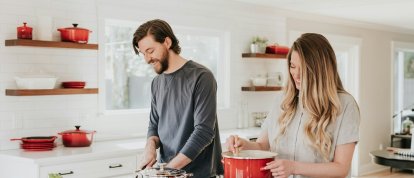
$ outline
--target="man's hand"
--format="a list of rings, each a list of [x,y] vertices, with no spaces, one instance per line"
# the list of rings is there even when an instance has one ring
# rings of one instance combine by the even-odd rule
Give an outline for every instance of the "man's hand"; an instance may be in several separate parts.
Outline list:
[[[155,149],[145,148],[145,150],[143,154],[143,156],[138,168],[140,170],[150,168],[155,164],[157,160],[156,159],[157,156],[156,151]]]
[[[139,165],[138,170],[140,170],[150,168],[157,162],[156,158],[157,158],[156,148],[157,150],[159,143],[159,138],[155,136],[151,136],[153,137],[148,138],[147,142],[143,155],[142,159]]]

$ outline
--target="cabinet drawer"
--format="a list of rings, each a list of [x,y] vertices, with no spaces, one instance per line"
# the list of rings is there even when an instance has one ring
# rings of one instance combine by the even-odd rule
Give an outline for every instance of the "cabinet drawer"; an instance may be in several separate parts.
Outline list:
[[[57,174],[61,174],[65,178],[96,178],[113,176],[133,173],[136,168],[136,156],[126,156],[128,157],[123,157],[107,159],[95,160],[88,161],[76,163],[63,164],[51,166],[40,167],[40,178],[49,178],[49,173]]]

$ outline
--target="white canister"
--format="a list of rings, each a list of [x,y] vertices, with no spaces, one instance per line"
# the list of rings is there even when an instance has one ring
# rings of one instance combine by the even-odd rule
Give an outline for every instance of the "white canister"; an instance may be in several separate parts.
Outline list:
[[[52,41],[53,32],[52,29],[52,17],[50,16],[38,16],[37,19],[37,24],[36,37],[35,39],[39,40],[48,41]]]
[[[414,132],[414,128],[411,128],[411,134],[412,132],[411,139],[411,146],[410,149],[411,147],[411,152],[414,152],[414,138],[413,134]]]

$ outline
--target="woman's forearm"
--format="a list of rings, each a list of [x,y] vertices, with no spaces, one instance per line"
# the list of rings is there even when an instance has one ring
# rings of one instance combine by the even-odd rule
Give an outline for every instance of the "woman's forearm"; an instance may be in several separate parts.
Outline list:
[[[294,165],[294,174],[297,175],[302,175],[307,177],[328,178],[343,178],[347,176],[349,172],[349,166],[343,165],[339,163],[332,162],[328,163],[311,163],[295,162]]]

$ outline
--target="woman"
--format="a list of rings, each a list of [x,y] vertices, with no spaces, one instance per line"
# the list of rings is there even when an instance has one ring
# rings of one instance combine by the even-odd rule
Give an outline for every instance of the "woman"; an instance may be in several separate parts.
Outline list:
[[[290,75],[282,103],[277,103],[263,125],[263,131],[255,143],[231,135],[226,142],[228,150],[234,152],[239,149],[250,150],[268,150],[279,153],[277,158],[262,169],[271,171],[273,176],[279,178],[290,177],[346,177],[349,172],[355,146],[358,141],[359,123],[359,109],[353,97],[345,91],[337,71],[336,58],[333,50],[327,39],[319,34],[305,33],[295,41],[288,55],[288,66]]]

